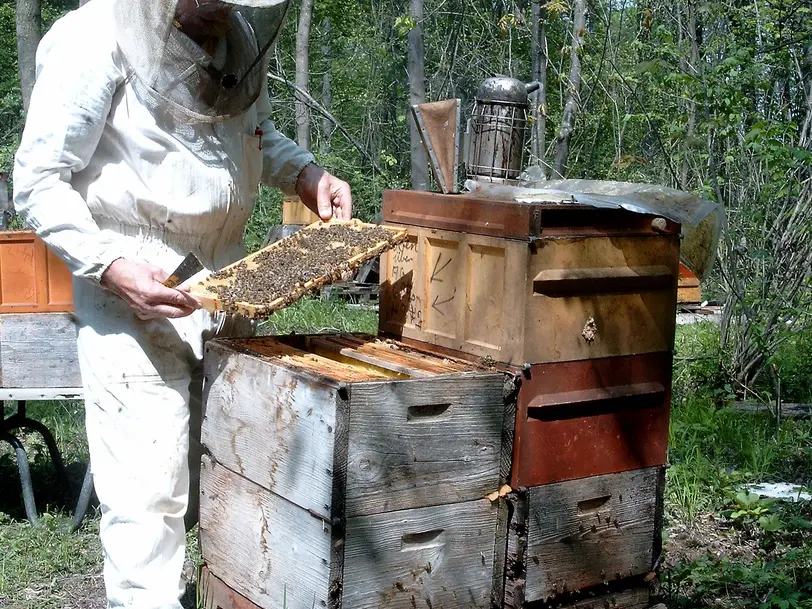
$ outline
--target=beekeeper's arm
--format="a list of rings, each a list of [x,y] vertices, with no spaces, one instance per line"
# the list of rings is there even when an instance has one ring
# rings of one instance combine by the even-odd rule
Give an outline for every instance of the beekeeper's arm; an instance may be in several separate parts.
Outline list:
[[[182,293],[161,286],[165,273],[161,269],[125,260],[125,248],[121,237],[112,231],[100,229],[94,220],[84,199],[71,185],[72,175],[86,168],[97,146],[110,110],[113,96],[124,79],[115,43],[105,34],[73,31],[64,21],[56,24],[44,37],[37,52],[37,78],[32,94],[21,143],[15,157],[14,178],[15,205],[26,221],[55,253],[64,261],[75,276],[104,285],[127,300],[140,316],[179,316],[190,313],[195,303]],[[119,273],[107,273],[115,266]]]
[[[263,183],[280,189],[287,194],[297,194],[304,204],[324,220],[328,220],[332,217],[348,220],[352,218],[352,201],[349,185],[324,170],[316,164],[313,155],[279,132],[269,118],[271,108],[267,88],[264,88],[257,103],[258,116],[262,132],[263,166]]]

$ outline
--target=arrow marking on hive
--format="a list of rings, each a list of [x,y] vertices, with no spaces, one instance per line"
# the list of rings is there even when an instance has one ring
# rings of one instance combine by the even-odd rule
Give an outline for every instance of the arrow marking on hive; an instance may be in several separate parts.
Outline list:
[[[443,282],[443,280],[437,277],[447,266],[451,264],[452,260],[451,258],[438,268],[440,261],[442,258],[442,253],[439,253],[432,272],[430,279],[430,283],[435,281],[439,282]]]
[[[432,308],[436,310],[440,315],[444,315],[444,313],[439,307],[444,304],[450,303],[454,299],[456,292],[456,288],[453,295],[449,298],[445,300],[439,301],[439,295],[437,295],[432,303]]]

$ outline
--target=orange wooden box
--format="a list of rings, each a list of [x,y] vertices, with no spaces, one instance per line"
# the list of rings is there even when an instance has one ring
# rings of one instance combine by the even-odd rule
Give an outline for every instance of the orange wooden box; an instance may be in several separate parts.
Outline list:
[[[697,303],[701,303],[701,287],[700,282],[696,275],[686,266],[682,263],[679,264],[679,276],[677,302],[681,304]]]
[[[2,231],[0,235],[0,313],[73,312],[72,276],[66,265],[31,231]]]

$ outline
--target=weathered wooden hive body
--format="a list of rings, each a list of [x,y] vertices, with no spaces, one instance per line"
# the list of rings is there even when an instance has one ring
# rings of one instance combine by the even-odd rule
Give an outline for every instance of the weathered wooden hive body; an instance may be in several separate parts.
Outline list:
[[[375,339],[331,336],[324,337],[211,341],[206,348],[206,401],[202,440],[209,454],[202,460],[200,532],[202,554],[209,570],[209,607],[329,608],[491,607],[492,595],[501,599],[501,590],[492,590],[505,563],[506,501],[485,498],[505,483],[510,461],[513,402],[504,400],[505,376],[460,360],[439,357]],[[229,587],[254,605],[227,605],[216,597]]]
[[[467,357],[505,363],[505,369],[520,375],[510,484],[512,488],[504,606],[514,608],[550,603],[579,607],[647,608],[646,580],[659,559],[664,475],[667,454],[676,299],[679,270],[679,224],[650,215],[576,205],[532,204],[404,191],[385,192],[383,220],[409,229],[409,240],[381,259],[380,331],[409,343]]]
[[[675,297],[679,271],[679,224],[619,209],[595,209],[579,205],[528,204],[408,191],[387,191],[384,197],[384,223],[409,228],[410,240],[382,257],[380,323],[381,332],[515,365],[534,364],[670,351],[675,329]]]
[[[492,608],[645,609],[650,605],[648,585],[660,554],[664,475],[667,452],[680,226],[655,216],[572,205],[528,205],[466,197],[401,191],[384,193],[384,222],[407,228],[410,240],[382,257],[379,339],[340,336],[214,341],[206,353],[207,399],[203,438],[211,455],[203,460],[200,545],[209,570],[204,576],[207,609],[275,609],[282,607],[445,609]]]

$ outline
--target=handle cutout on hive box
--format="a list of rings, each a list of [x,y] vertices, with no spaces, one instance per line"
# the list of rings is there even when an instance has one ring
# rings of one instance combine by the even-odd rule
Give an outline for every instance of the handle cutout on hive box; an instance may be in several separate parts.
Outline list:
[[[429,549],[445,545],[445,532],[442,528],[429,531],[402,535],[401,541],[401,552],[408,552]]]
[[[669,267],[661,265],[626,267],[609,267],[570,269],[547,269],[539,273],[533,280],[534,293],[554,297],[579,296],[589,294],[613,292],[636,292],[673,286],[674,275]]]
[[[613,412],[627,409],[652,407],[662,404],[666,393],[666,387],[659,381],[633,384],[545,394],[538,395],[530,401],[527,407],[528,417],[541,420],[557,420],[598,414],[595,412]]]
[[[577,505],[579,514],[590,514],[596,512],[610,501],[612,495],[606,495],[606,496],[585,500],[579,501]]]
[[[409,407],[407,411],[407,421],[418,421],[441,417],[441,416],[445,415],[451,406],[450,402],[442,404],[433,404],[413,406]]]

